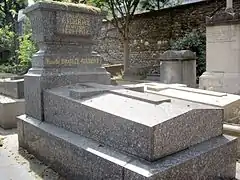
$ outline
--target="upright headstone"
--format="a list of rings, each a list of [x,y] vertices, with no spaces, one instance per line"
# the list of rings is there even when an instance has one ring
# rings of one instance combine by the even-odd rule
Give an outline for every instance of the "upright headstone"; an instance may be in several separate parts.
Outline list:
[[[96,82],[104,84],[110,84],[110,75],[105,69],[101,67],[102,58],[97,54],[92,52],[92,46],[94,42],[94,38],[100,33],[101,24],[103,16],[99,9],[92,7],[85,7],[85,5],[65,4],[50,2],[40,2],[29,7],[24,11],[31,21],[33,32],[33,39],[38,44],[39,50],[32,58],[32,67],[25,76],[25,84],[26,114],[43,121],[43,111],[38,111],[43,108],[42,93],[44,89],[62,86],[82,82]]]
[[[196,87],[196,54],[191,51],[187,50],[177,51],[170,50],[165,52],[160,56],[160,71],[161,75],[160,76],[160,81],[163,83],[171,84],[172,83],[176,83],[185,84],[191,87]]]
[[[206,23],[206,37],[207,41],[206,48],[206,71],[200,78],[199,88],[203,89],[217,91],[232,93],[236,94],[240,94],[240,70],[239,66],[240,62],[240,30],[239,32],[240,24],[240,13],[233,13],[232,0],[227,0],[227,6],[226,11],[220,13],[216,13],[213,17],[207,18]]]

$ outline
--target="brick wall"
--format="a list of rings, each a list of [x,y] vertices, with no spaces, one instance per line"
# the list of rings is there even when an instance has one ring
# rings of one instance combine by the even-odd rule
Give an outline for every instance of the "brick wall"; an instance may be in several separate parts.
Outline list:
[[[169,45],[169,39],[176,39],[181,37],[188,32],[194,29],[200,29],[205,30],[205,17],[213,15],[217,11],[225,9],[226,0],[206,0],[206,1],[190,4],[183,5],[171,8],[135,15],[130,30],[131,35],[130,36],[131,41],[130,46],[131,51],[130,60],[131,67],[137,68],[142,67],[150,66],[156,63],[160,53],[168,49]],[[105,60],[114,63],[122,63],[123,55],[123,50],[122,45],[119,39],[119,35],[117,31],[113,26],[108,23],[104,23],[102,30],[101,37],[99,37],[99,44],[95,49],[103,56]],[[240,8],[240,0],[234,0],[234,7],[238,12]]]

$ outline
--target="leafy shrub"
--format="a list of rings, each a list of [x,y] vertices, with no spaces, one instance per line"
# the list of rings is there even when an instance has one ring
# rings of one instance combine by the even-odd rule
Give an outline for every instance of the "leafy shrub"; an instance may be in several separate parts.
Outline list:
[[[0,66],[0,72],[16,74],[22,75],[26,73],[31,66],[31,59],[33,55],[36,51],[37,49],[34,42],[30,39],[31,35],[30,33],[19,38],[19,50],[17,50],[18,56],[18,61],[20,61],[16,64],[17,63],[10,63],[8,62],[1,65]]]
[[[13,55],[15,51],[15,40],[14,42],[15,33],[13,31],[9,30],[11,29],[7,26],[0,28],[0,47],[2,51],[9,51],[10,55],[3,58],[5,59],[0,59],[0,64],[1,64],[12,61],[13,57],[14,59]]]
[[[27,34],[22,37],[20,37],[20,41],[19,41],[20,43],[18,52],[18,56],[19,64],[25,66],[31,67],[31,59],[33,55],[37,50],[37,49],[34,42],[31,39],[31,34]]]
[[[171,42],[171,49],[176,50],[190,50],[196,53],[197,59],[196,66],[197,79],[201,76],[204,71],[205,73],[206,67],[206,38],[205,33],[203,33],[197,30],[195,30],[187,34],[183,37],[174,41]]]
[[[4,65],[0,65],[0,72],[7,73],[22,75],[26,73],[27,73],[27,72],[29,68],[29,66],[23,65],[11,65],[8,64]]]

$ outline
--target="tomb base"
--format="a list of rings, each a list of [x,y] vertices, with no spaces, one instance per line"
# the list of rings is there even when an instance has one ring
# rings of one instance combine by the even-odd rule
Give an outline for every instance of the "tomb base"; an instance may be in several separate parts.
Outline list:
[[[18,116],[25,113],[25,103],[24,99],[15,99],[1,95],[0,96],[0,126],[4,129],[9,129],[16,128],[17,126],[16,116]]]
[[[53,169],[69,179],[75,180],[79,179],[84,180],[95,180],[99,179],[118,180],[126,179],[131,180],[179,180],[186,179],[191,180],[202,179],[212,180],[222,178],[226,180],[234,178],[236,170],[236,153],[237,143],[236,139],[230,136],[220,136],[216,137],[194,146],[161,159],[151,162],[123,153],[117,151],[94,141],[44,122],[32,118],[25,115],[18,116],[18,123],[19,145],[27,150],[45,163],[50,165]]]
[[[199,84],[199,88],[202,89],[214,91],[225,92],[235,94],[240,94],[240,80],[239,82],[240,77],[240,73],[232,73],[214,72],[205,72],[200,78]]]

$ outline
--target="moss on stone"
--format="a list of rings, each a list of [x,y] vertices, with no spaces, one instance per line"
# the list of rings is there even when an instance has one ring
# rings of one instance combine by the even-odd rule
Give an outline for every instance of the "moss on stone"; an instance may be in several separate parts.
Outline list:
[[[80,3],[78,4],[67,2],[62,2],[47,0],[42,0],[41,2],[52,4],[61,5],[63,5],[67,7],[75,7],[87,10],[90,12],[99,13],[101,13],[101,9],[100,9],[96,7]]]

